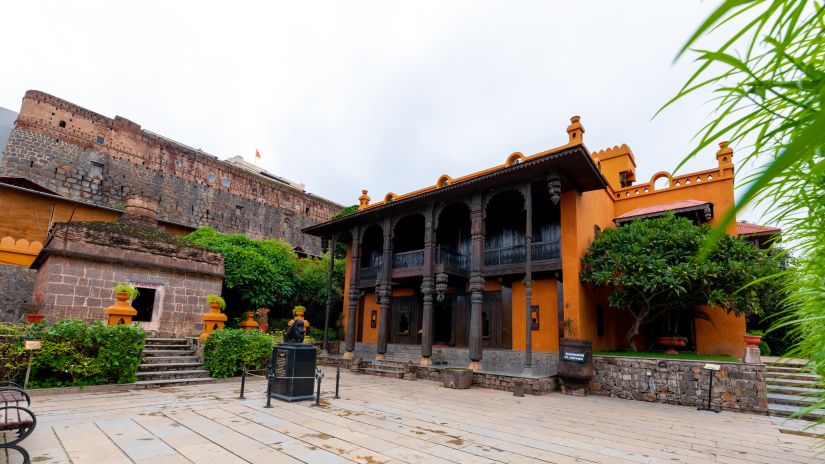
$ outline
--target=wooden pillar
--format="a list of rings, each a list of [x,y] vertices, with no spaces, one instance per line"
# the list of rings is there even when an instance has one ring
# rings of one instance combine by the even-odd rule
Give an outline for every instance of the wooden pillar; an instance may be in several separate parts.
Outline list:
[[[434,245],[434,228],[433,205],[429,205],[425,213],[424,248],[424,263],[423,276],[421,290],[423,297],[422,333],[421,344],[421,356],[420,365],[432,365],[431,357],[432,353],[433,331],[433,304],[434,284],[433,267]]]
[[[471,220],[471,249],[469,289],[471,293],[471,305],[469,347],[469,357],[470,361],[469,368],[475,371],[481,369],[482,351],[482,318],[483,294],[485,282],[482,267],[484,256],[484,215],[482,197],[480,192],[473,195],[470,212]]]
[[[376,360],[380,360],[384,359],[387,349],[389,334],[392,288],[391,282],[393,258],[392,249],[392,224],[389,215],[384,222],[383,233],[383,254],[382,267],[380,271],[380,281],[379,286],[376,290],[379,296],[380,313]]]
[[[328,354],[328,339],[329,319],[333,303],[333,283],[334,265],[335,253],[337,242],[337,235],[333,234],[329,243],[329,253],[330,253],[327,284],[327,298],[325,312],[324,329],[322,349],[322,354]]]
[[[355,347],[356,322],[358,306],[360,298],[360,292],[358,287],[360,271],[360,234],[359,227],[355,226],[352,231],[351,257],[350,278],[350,285],[348,295],[348,310],[346,330],[344,359],[352,359]]]
[[[525,345],[525,370],[529,372],[532,368],[532,320],[531,316],[532,312],[532,235],[533,231],[532,216],[532,190],[531,183],[529,180],[525,187],[525,201],[526,219],[525,242],[525,279],[524,283],[525,289],[526,310]]]

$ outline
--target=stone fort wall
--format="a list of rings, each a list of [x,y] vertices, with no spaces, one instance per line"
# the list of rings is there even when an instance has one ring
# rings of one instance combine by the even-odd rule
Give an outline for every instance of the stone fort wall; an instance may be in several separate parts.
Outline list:
[[[0,176],[27,178],[65,197],[112,208],[122,208],[130,195],[154,197],[159,201],[159,220],[194,228],[207,225],[226,233],[243,233],[254,238],[280,238],[311,253],[321,253],[320,238],[301,234],[300,229],[329,219],[340,210],[341,206],[278,180],[252,173],[206,153],[142,129],[139,125],[119,116],[111,119],[40,91],[28,91],[23,100],[21,110],[4,152],[0,154]]]

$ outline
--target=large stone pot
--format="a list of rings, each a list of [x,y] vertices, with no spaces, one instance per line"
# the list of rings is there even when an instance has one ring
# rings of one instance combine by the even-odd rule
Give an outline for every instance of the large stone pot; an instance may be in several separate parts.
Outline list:
[[[468,389],[472,386],[473,372],[471,369],[463,368],[445,368],[442,372],[442,376],[444,387],[458,389]]]
[[[594,376],[594,370],[592,360],[592,342],[588,340],[565,338],[559,340],[559,350],[558,375],[565,383],[569,384],[587,386]]]

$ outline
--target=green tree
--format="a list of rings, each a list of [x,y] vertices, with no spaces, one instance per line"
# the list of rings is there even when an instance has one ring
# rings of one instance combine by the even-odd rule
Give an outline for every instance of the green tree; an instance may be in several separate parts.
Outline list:
[[[695,258],[711,228],[694,226],[689,220],[669,214],[662,218],[634,221],[622,227],[605,230],[591,244],[584,258],[580,277],[583,282],[610,289],[608,300],[612,307],[626,311],[631,315],[633,322],[626,336],[631,349],[636,352],[635,339],[642,325],[674,312],[683,311],[695,312],[698,306],[705,304],[717,306],[739,315],[761,312],[760,292],[769,282],[761,282],[746,289],[742,288],[754,279],[770,274],[775,267],[770,256],[740,238],[725,236],[706,260],[700,261]]]
[[[295,293],[295,277],[298,259],[289,243],[278,240],[255,240],[241,234],[223,234],[209,227],[202,227],[183,238],[189,242],[224,254],[225,282],[226,287],[237,291],[241,298],[253,308],[263,306],[267,307],[287,304]]]
[[[769,220],[782,226],[784,239],[794,245],[797,263],[792,270],[776,277],[783,280],[789,291],[787,314],[775,327],[788,327],[798,343],[788,355],[809,359],[808,369],[825,377],[825,306],[821,303],[825,298],[825,146],[825,115],[822,111],[825,100],[825,8],[821,1],[787,0],[726,0],[695,32],[680,51],[680,56],[691,50],[700,66],[677,95],[666,106],[700,89],[712,88],[718,98],[711,120],[699,134],[699,142],[685,161],[710,144],[724,138],[744,146],[742,164],[751,163],[761,168],[744,182],[744,192],[735,208],[727,214],[713,238],[717,239],[739,210],[753,201],[761,202],[770,213]],[[723,45],[711,51],[696,48],[700,39],[711,33],[724,38]],[[825,389],[815,402],[801,412],[825,407]]]

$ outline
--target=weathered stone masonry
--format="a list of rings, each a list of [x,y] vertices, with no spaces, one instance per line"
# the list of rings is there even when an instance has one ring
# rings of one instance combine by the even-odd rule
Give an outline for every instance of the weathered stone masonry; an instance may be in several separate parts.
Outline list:
[[[27,91],[20,113],[5,150],[0,156],[0,176],[27,178],[65,197],[114,208],[122,208],[127,198],[133,195],[152,197],[159,201],[159,220],[194,228],[207,224],[223,232],[243,233],[255,238],[281,238],[311,253],[320,253],[320,239],[300,233],[301,228],[330,219],[342,206],[303,191],[287,183],[257,175],[205,153],[142,129],[139,125],[119,116],[111,119],[39,91]]]
[[[707,402],[709,372],[701,369],[708,361],[698,361],[600,356],[593,356],[595,376],[590,385],[593,394],[645,401],[699,407]],[[767,414],[767,392],[765,382],[765,365],[710,361],[720,365],[720,370],[714,374],[713,386],[712,407],[727,410]]]
[[[112,286],[123,282],[156,289],[155,312],[151,322],[145,324],[145,328],[156,331],[161,336],[182,337],[199,333],[202,326],[201,315],[207,310],[206,297],[210,294],[220,294],[223,280],[223,256],[220,254],[152,237],[153,232],[123,224],[102,222],[98,223],[61,223],[54,226],[52,234],[32,267],[38,269],[35,291],[42,291],[45,296],[44,313],[50,321],[67,318],[91,321],[104,319],[104,309],[113,303]]]

